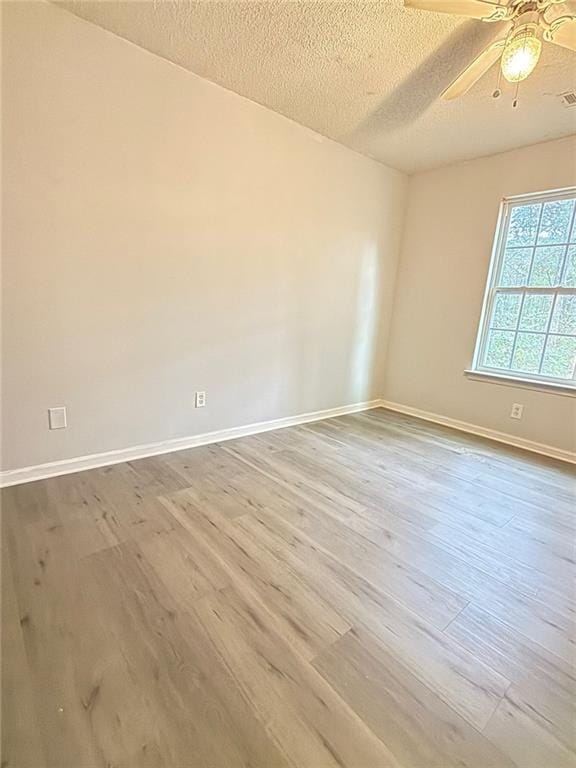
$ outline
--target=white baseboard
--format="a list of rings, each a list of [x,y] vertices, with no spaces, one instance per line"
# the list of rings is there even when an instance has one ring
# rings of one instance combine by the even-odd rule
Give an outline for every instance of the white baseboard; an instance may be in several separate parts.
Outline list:
[[[570,463],[576,464],[576,453],[540,443],[454,419],[401,404],[381,399],[380,406],[386,409],[452,428],[457,430],[486,438],[515,447]]]
[[[0,488],[119,463],[228,440],[333,417],[367,410],[381,406],[381,400],[374,400],[365,402],[277,419],[198,435],[174,439],[89,455],[0,472]]]
[[[455,429],[570,463],[576,464],[576,453],[536,442],[390,401],[380,399],[355,404],[217,431],[90,455],[0,472],[0,487],[6,487],[138,459],[261,433],[282,428],[381,407]]]

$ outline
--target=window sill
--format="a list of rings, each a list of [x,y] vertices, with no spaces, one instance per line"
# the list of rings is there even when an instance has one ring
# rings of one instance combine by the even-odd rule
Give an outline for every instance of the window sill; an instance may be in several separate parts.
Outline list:
[[[539,381],[527,378],[524,378],[489,372],[468,369],[464,371],[464,375],[471,380],[482,381],[500,385],[517,387],[518,388],[535,390],[563,396],[576,397],[576,388],[574,385],[551,382]]]

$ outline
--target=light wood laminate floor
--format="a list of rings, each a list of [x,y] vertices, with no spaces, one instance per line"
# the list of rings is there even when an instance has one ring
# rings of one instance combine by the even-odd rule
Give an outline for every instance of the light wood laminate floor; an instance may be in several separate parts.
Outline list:
[[[381,768],[514,768],[562,768],[575,765],[575,482],[573,468],[380,409],[209,446],[9,488],[3,492],[3,768],[162,768]]]

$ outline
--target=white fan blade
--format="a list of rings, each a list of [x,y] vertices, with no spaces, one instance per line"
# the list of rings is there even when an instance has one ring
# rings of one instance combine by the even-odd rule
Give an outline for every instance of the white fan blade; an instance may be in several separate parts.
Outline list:
[[[507,7],[507,2],[497,2],[497,0],[404,0],[404,6],[408,8],[412,8],[435,12],[444,13],[468,17],[484,20],[501,19],[505,18]]]
[[[545,36],[548,41],[576,52],[576,16],[572,17],[565,17],[558,19],[553,23],[553,27],[549,36]]]
[[[442,98],[446,100],[451,100],[463,95],[483,76],[500,57],[505,46],[506,38],[503,38],[496,41],[487,47],[455,80],[442,94]]]

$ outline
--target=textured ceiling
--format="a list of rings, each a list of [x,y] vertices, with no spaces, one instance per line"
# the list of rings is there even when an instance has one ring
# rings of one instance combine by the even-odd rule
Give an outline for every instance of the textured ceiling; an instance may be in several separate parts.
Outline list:
[[[452,102],[442,102],[437,96],[498,31],[501,25],[402,8],[402,0],[331,2],[267,2],[164,0],[129,2],[75,0],[57,3],[66,9],[193,72],[264,105],[343,144],[401,170],[413,172],[460,160],[494,153],[576,132],[576,107],[565,108],[557,94],[576,89],[576,53],[547,44],[536,73],[521,85],[519,107],[513,110],[511,85],[498,101],[490,98],[496,82],[496,66],[464,97]]]

